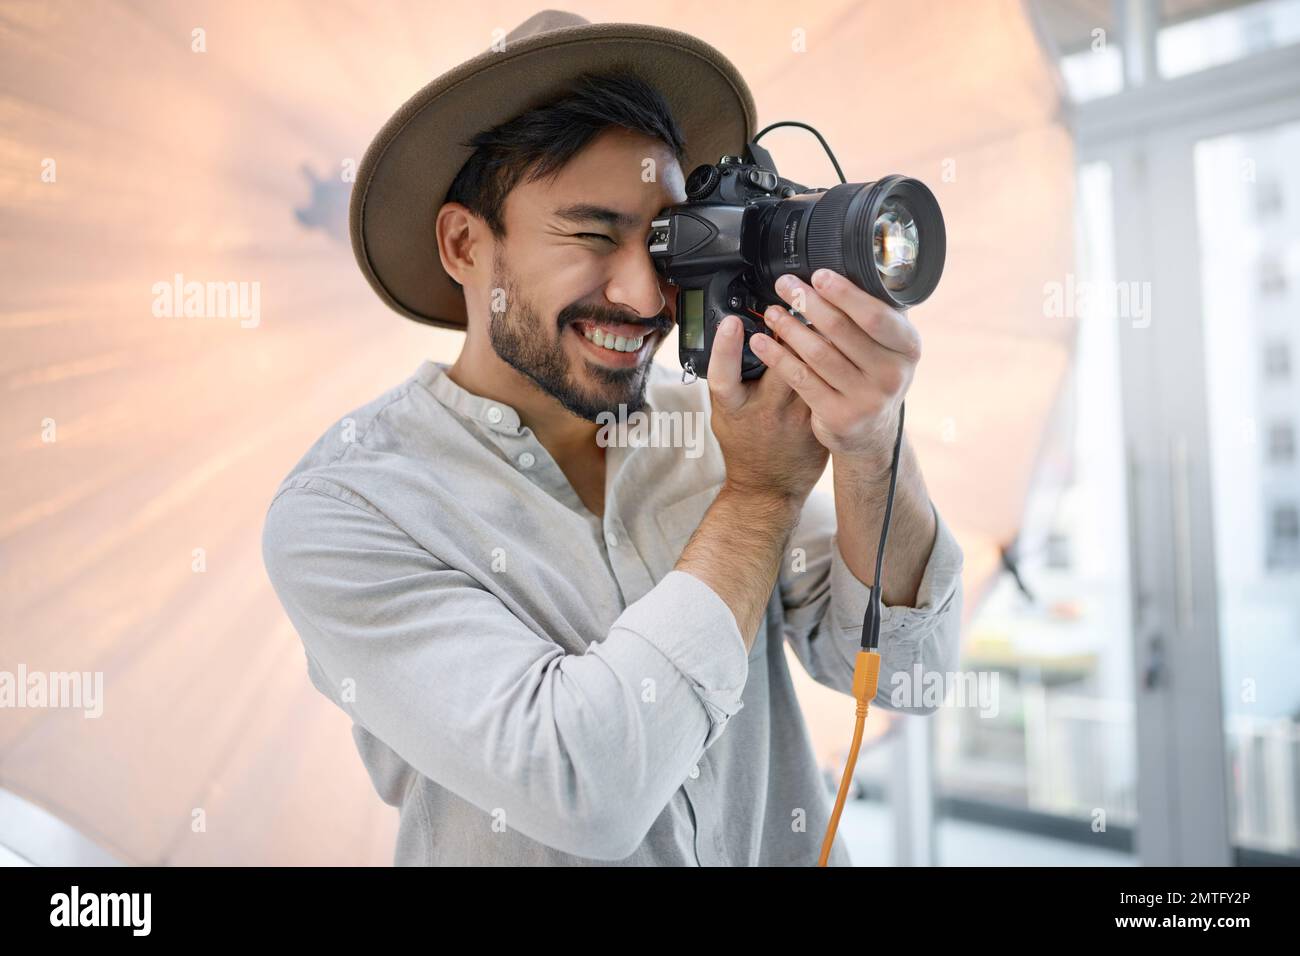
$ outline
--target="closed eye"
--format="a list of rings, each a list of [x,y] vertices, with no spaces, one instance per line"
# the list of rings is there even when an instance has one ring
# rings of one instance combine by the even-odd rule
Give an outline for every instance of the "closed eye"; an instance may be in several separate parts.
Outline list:
[[[573,234],[577,237],[592,238],[604,240],[612,244],[616,244],[612,238],[604,234],[586,233]]]

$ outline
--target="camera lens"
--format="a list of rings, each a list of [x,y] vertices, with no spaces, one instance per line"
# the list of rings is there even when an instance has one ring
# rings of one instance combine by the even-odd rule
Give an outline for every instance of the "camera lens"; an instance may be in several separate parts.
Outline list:
[[[849,278],[854,284],[899,309],[923,302],[936,288],[943,270],[946,251],[945,227],[938,203],[928,188],[918,180],[896,175],[875,182],[842,184],[820,193],[802,193],[776,203],[764,226],[760,278],[769,283],[784,272],[791,272],[808,282],[812,273],[823,266]]]

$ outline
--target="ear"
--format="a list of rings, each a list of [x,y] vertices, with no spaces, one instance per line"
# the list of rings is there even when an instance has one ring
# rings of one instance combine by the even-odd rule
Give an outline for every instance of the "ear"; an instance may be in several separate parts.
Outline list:
[[[487,232],[487,224],[464,205],[456,202],[443,203],[438,212],[435,221],[437,247],[442,266],[451,277],[463,286],[467,285],[467,280],[477,269],[489,261],[483,256],[483,237]]]

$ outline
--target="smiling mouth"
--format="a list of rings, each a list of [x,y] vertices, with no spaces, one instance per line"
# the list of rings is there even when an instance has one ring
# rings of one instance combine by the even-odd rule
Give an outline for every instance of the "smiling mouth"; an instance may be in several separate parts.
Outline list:
[[[589,360],[606,367],[629,369],[638,367],[649,358],[659,331],[657,327],[640,324],[597,322],[586,320],[578,320],[570,323],[574,332],[586,341],[581,347],[587,354]]]
[[[576,330],[594,345],[608,351],[618,353],[636,353],[657,329],[652,327],[624,324],[598,323],[580,320],[572,323]]]

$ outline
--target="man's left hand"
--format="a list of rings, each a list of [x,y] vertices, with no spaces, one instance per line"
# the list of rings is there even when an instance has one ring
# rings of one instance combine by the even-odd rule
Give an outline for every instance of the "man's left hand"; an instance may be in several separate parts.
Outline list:
[[[812,286],[791,275],[781,276],[776,285],[778,294],[808,321],[808,326],[777,304],[768,308],[763,319],[780,340],[758,332],[751,337],[750,348],[772,373],[779,375],[809,406],[814,436],[835,455],[862,465],[875,475],[889,472],[899,410],[921,354],[921,337],[906,315],[864,291],[842,275],[824,268],[812,273]]]

